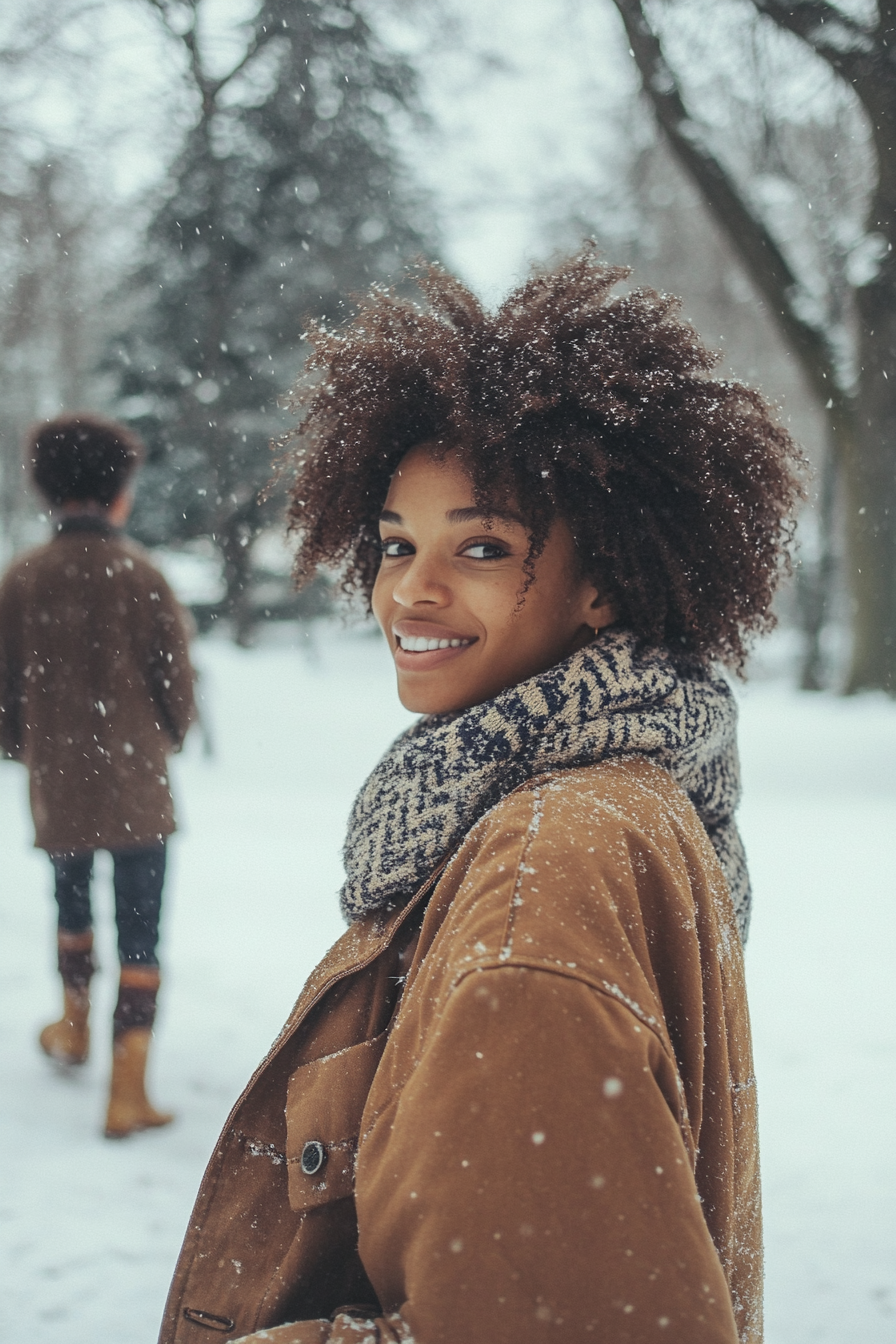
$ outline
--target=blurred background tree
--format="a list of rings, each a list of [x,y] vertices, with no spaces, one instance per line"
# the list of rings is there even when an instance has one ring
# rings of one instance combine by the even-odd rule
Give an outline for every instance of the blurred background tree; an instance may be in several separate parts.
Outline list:
[[[4,291],[0,317],[0,397],[8,433],[2,437],[0,523],[15,546],[27,540],[25,499],[27,484],[20,451],[20,439],[37,414],[58,404],[79,404],[83,379],[89,373],[93,331],[92,310],[85,301],[91,267],[92,204],[78,189],[76,163],[58,159],[47,162],[3,163],[3,183],[0,189],[0,250],[4,272]]]
[[[808,686],[893,687],[893,348],[891,9],[868,0],[780,5],[765,0],[544,0],[521,7],[512,0],[110,0],[20,0],[0,11],[0,512],[6,554],[43,534],[18,456],[25,423],[69,405],[93,405],[133,421],[151,444],[133,522],[169,566],[189,562],[213,578],[202,598],[189,594],[201,618],[227,614],[237,638],[247,641],[259,616],[311,614],[321,592],[300,604],[289,592],[286,551],[276,546],[279,500],[258,501],[272,466],[267,443],[282,425],[277,399],[300,370],[305,318],[339,319],[352,293],[376,281],[399,282],[406,259],[436,250],[491,303],[535,261],[595,237],[606,257],[634,265],[634,281],[682,295],[685,314],[723,355],[723,370],[761,385],[810,454],[810,500],[799,521],[796,576],[780,593],[781,632],[761,656],[782,659]]]
[[[146,0],[183,53],[197,117],[172,172],[169,191],[148,226],[146,258],[133,278],[127,327],[112,340],[106,365],[117,369],[117,407],[145,436],[152,452],[135,509],[134,531],[149,544],[211,536],[223,556],[226,592],[219,610],[234,617],[239,638],[248,638],[256,615],[251,547],[281,501],[259,497],[273,470],[268,443],[280,427],[276,404],[300,370],[302,330],[309,317],[339,318],[349,295],[398,276],[404,263],[432,246],[433,226],[397,158],[389,119],[415,111],[414,75],[408,63],[383,49],[353,0],[298,4],[288,0],[267,0],[245,26],[245,51],[229,69],[219,74],[204,50],[203,0]]]
[[[828,444],[822,471],[822,542],[802,589],[808,647],[801,680],[808,689],[820,685],[820,634],[833,567],[830,547],[835,497],[834,472],[842,473],[847,560],[853,612],[853,647],[847,689],[896,689],[896,5],[882,2],[855,14],[821,0],[784,4],[774,0],[718,5],[672,0],[648,7],[639,0],[615,0],[646,94],[673,155],[690,178],[776,322],[827,422]],[[817,118],[781,120],[775,107],[774,82],[782,63],[805,62],[807,57],[832,71]],[[731,68],[731,53],[752,54],[752,104],[747,115],[722,121],[718,105],[738,99],[738,78]],[[702,116],[708,65],[716,52],[712,117]],[[693,101],[686,92],[692,78],[698,85]],[[870,174],[860,171],[870,157]]]
[[[61,404],[79,404],[96,355],[101,323],[88,295],[97,288],[97,267],[95,201],[84,159],[69,146],[49,145],[32,118],[31,103],[39,71],[59,61],[58,28],[83,11],[82,0],[60,0],[54,13],[45,5],[24,6],[18,14],[4,13],[0,25],[0,532],[10,549],[18,549],[32,538],[29,501],[20,445],[26,428],[38,415],[51,413]],[[84,66],[73,53],[73,74]]]

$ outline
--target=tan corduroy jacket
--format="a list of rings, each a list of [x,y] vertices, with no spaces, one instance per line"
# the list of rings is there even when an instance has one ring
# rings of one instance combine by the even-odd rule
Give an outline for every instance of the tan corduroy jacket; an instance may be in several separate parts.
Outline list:
[[[28,767],[37,846],[52,852],[140,847],[155,843],[175,829],[167,772],[167,755],[181,744],[193,713],[193,676],[187,649],[188,621],[166,583],[138,545],[91,519],[71,524],[47,544],[17,559],[0,584],[0,748]]]
[[[728,893],[713,849],[687,798],[666,772],[642,757],[545,776],[506,798],[475,826],[444,872],[407,907],[353,924],[311,976],[286,1026],[227,1122],[204,1178],[175,1275],[161,1333],[162,1344],[197,1344],[240,1337],[279,1344],[415,1341],[419,1344],[526,1344],[547,1340],[625,1344],[757,1344],[761,1339],[761,1252],[755,1096],[741,950]]]

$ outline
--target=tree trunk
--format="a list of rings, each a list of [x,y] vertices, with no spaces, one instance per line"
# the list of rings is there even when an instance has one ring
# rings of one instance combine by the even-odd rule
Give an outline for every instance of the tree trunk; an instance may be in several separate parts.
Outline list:
[[[843,458],[848,543],[853,604],[853,659],[846,690],[882,689],[896,696],[896,280],[894,263],[888,259],[886,274],[855,292],[860,318],[860,385],[855,418],[856,442]]]
[[[829,434],[821,469],[821,487],[819,493],[819,538],[818,553],[814,561],[807,566],[801,562],[796,574],[799,604],[804,643],[800,688],[807,691],[821,691],[826,683],[822,638],[830,603],[830,592],[835,569],[835,558],[833,544],[834,519],[836,510],[839,455],[831,433]]]
[[[896,3],[879,1],[879,26],[867,29],[823,2],[787,5],[775,0],[753,0],[757,10],[804,41],[855,90],[868,116],[878,160],[878,179],[867,222],[867,233],[881,244],[883,259],[877,276],[854,292],[859,319],[859,385],[854,395],[842,385],[834,352],[826,334],[806,321],[797,309],[800,285],[772,235],[691,118],[640,0],[614,0],[625,27],[644,89],[673,153],[696,185],[710,214],[727,236],[773,316],[828,419],[829,433],[845,481],[847,562],[853,603],[853,657],[846,690],[882,689],[896,696],[896,71],[892,53],[896,43]]]
[[[251,643],[256,620],[251,605],[251,555],[252,529],[242,508],[223,519],[215,538],[224,560],[225,597],[222,606],[232,621],[235,641],[245,648]]]

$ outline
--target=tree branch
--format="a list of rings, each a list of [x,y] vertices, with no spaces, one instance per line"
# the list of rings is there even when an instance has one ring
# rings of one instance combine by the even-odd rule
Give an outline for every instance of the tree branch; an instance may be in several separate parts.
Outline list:
[[[790,32],[802,40],[834,69],[836,73],[854,85],[858,85],[869,75],[871,65],[879,54],[879,32],[858,24],[824,0],[800,0],[796,3],[786,4],[779,0],[753,0],[754,8],[778,27]]]
[[[150,7],[156,10],[161,17],[164,26],[171,35],[183,43],[187,51],[193,80],[202,97],[204,115],[209,114],[213,107],[216,90],[214,81],[208,79],[202,67],[197,38],[197,23],[196,0],[189,0],[189,7],[192,12],[192,24],[182,32],[171,24],[168,6],[164,0],[146,0]]]
[[[209,115],[214,109],[215,100],[222,89],[240,72],[277,32],[271,28],[256,30],[243,56],[227,74],[217,79],[210,78],[203,68],[198,44],[196,0],[188,0],[193,16],[193,21],[187,30],[180,31],[172,25],[166,0],[147,0],[148,4],[158,12],[168,32],[184,44],[188,53],[192,77],[202,97],[204,114]]]
[[[214,82],[214,91],[215,95],[246,66],[257,53],[277,34],[276,30],[269,29],[260,31],[256,31],[246,51],[242,57],[227,75]]]
[[[176,28],[171,23],[168,4],[163,0],[146,0],[146,2],[151,8],[155,9],[160,16],[165,27],[172,36],[182,40],[184,35]],[[193,12],[193,22],[190,28],[195,29],[196,18],[195,7],[195,2],[189,5]]]
[[[624,23],[634,58],[658,121],[678,159],[698,189],[708,209],[736,251],[758,291],[763,295],[822,405],[833,398],[836,403],[847,401],[846,390],[840,385],[835,357],[824,333],[798,315],[800,284],[771,234],[742,197],[731,177],[708,146],[698,126],[690,119],[674,75],[665,60],[658,37],[649,26],[640,0],[614,0]]]
[[[825,0],[800,0],[795,4],[786,4],[779,0],[753,0],[754,7],[778,26],[796,35],[829,64],[837,74],[852,86],[868,117],[878,161],[879,174],[869,218],[869,229],[882,234],[892,245],[896,240],[896,160],[892,151],[896,136],[896,3],[892,0],[878,0],[879,23],[874,30],[864,28],[842,15]]]

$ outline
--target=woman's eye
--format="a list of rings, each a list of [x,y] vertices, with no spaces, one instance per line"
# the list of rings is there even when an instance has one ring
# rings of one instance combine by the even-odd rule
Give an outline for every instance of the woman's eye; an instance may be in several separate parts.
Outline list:
[[[488,560],[504,558],[509,554],[506,549],[498,543],[490,542],[476,542],[467,547],[462,553],[476,560]]]
[[[413,554],[413,548],[409,542],[399,539],[392,539],[382,540],[380,544],[381,551],[383,556],[392,558],[401,557]]]

